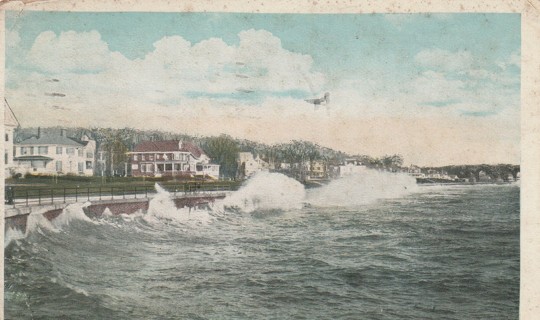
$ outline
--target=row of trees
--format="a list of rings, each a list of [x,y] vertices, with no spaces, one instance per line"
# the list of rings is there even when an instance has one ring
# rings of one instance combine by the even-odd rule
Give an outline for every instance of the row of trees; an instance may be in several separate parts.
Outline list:
[[[128,157],[126,153],[141,141],[177,140],[190,141],[200,146],[214,162],[220,165],[221,176],[228,178],[236,178],[239,172],[238,153],[242,151],[256,154],[278,170],[281,163],[290,163],[294,175],[302,176],[304,170],[309,170],[314,161],[323,161],[330,165],[338,165],[348,158],[356,158],[369,168],[396,170],[401,167],[404,161],[403,157],[397,154],[384,156],[379,158],[366,155],[351,155],[307,141],[294,140],[288,143],[269,145],[248,140],[236,139],[226,135],[214,137],[199,137],[176,133],[157,131],[143,131],[130,128],[115,129],[109,128],[69,128],[67,134],[71,137],[79,138],[86,134],[96,141],[98,151],[102,151],[103,159],[98,159],[96,166],[96,173],[110,176],[115,174],[126,175]],[[519,171],[519,165],[499,165],[449,166],[434,168],[424,168],[445,171],[449,174],[461,177],[468,177],[475,176],[477,180],[480,170],[493,178],[506,177],[510,174],[515,177]],[[16,139],[23,140],[37,133],[37,128],[18,129]],[[41,132],[46,133],[60,132],[60,127],[41,128]]]
[[[317,160],[322,160],[330,164],[339,164],[346,158],[351,156],[342,152],[327,148],[311,142],[294,140],[289,143],[269,145],[248,140],[236,139],[226,135],[214,137],[199,137],[160,131],[143,131],[130,128],[115,129],[109,128],[67,128],[67,135],[71,137],[80,138],[85,134],[96,141],[98,153],[103,156],[96,162],[96,174],[113,175],[126,175],[128,157],[126,153],[131,150],[141,141],[178,140],[190,141],[200,146],[214,162],[220,165],[221,175],[228,178],[234,178],[238,176],[238,153],[242,151],[249,152],[259,156],[264,160],[276,167],[281,163],[297,164],[306,163],[312,163]],[[37,133],[37,128],[25,128],[17,130],[17,140],[23,140]],[[41,132],[51,134],[60,132],[61,127],[41,128]],[[366,157],[371,163],[383,165],[384,160]],[[301,166],[296,166],[297,170],[301,170]]]
[[[493,165],[483,164],[479,165],[457,165],[440,167],[432,168],[425,168],[427,169],[431,169],[439,171],[444,171],[451,175],[455,175],[461,178],[473,178],[479,181],[480,177],[480,172],[482,172],[488,176],[492,179],[501,179],[505,180],[510,174],[515,180],[520,172],[520,165],[502,164]]]

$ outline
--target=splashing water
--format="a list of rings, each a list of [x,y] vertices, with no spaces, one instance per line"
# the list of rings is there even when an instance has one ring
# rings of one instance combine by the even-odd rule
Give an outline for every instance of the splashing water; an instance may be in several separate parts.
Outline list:
[[[190,208],[177,208],[170,193],[166,191],[163,187],[156,183],[155,186],[157,193],[150,201],[148,211],[144,218],[147,222],[154,223],[158,222],[161,219],[182,224],[194,224],[196,225],[207,224],[214,219],[212,216],[210,211]]]
[[[382,172],[373,170],[366,170],[364,172],[344,177],[333,181],[327,185],[319,188],[310,190],[308,197],[308,203],[315,206],[340,206],[342,207],[364,205],[380,199],[398,198],[417,191],[418,187],[414,178],[408,175],[399,173]]]
[[[14,241],[20,240],[25,238],[25,234],[19,229],[13,228],[8,228],[5,233],[4,238],[4,248],[8,247],[11,242]]]
[[[73,221],[83,221],[91,223],[97,223],[96,221],[91,219],[85,214],[84,209],[90,205],[90,202],[83,203],[77,203],[71,204],[64,208],[61,214],[57,217],[51,221],[52,225],[57,228],[61,230],[62,226],[69,225]]]
[[[384,199],[401,197],[414,192],[418,190],[415,179],[407,175],[367,170],[363,173],[349,176],[332,181],[328,185],[315,189],[311,189],[307,192],[302,184],[296,180],[279,173],[259,172],[252,177],[238,190],[212,206],[205,209],[187,208],[177,208],[170,193],[157,183],[155,184],[156,194],[149,202],[148,212],[131,215],[121,214],[125,220],[132,220],[141,216],[146,221],[152,223],[177,223],[185,225],[205,225],[231,210],[238,212],[249,213],[260,211],[280,210],[284,211],[301,209],[305,204],[320,207],[338,206],[342,207],[364,205],[380,199]],[[44,217],[42,212],[36,212],[29,215],[25,234],[17,229],[7,229],[5,237],[5,247],[15,240],[25,238],[30,232],[45,230],[53,232],[60,232],[63,226],[69,225],[73,221],[82,221],[97,224],[102,223],[88,217],[84,212],[84,208],[91,204],[87,202],[71,204],[66,207],[59,216],[51,221]],[[111,212],[107,207],[103,213],[104,218],[112,216]]]
[[[281,210],[302,209],[306,193],[303,185],[297,181],[284,175],[279,173],[259,172],[249,179],[246,184],[230,196],[223,200],[223,204],[225,208],[231,208],[243,212],[250,213],[256,210]]]

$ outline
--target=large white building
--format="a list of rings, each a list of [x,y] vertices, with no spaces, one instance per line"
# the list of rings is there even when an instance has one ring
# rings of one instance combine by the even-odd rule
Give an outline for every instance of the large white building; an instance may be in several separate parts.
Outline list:
[[[20,125],[17,119],[9,105],[6,99],[4,99],[4,133],[5,137],[4,142],[4,158],[5,178],[10,177],[15,165],[13,160],[14,144],[14,130]]]
[[[238,155],[238,162],[241,173],[246,178],[251,176],[257,172],[261,171],[265,171],[269,170],[269,164],[258,156],[254,157],[251,152],[240,152]]]
[[[130,155],[131,171],[132,176],[165,177],[163,176],[184,177],[207,177],[215,179],[219,179],[219,165],[210,163],[210,159],[201,148],[191,143],[173,140],[166,141],[145,141],[138,144],[133,151],[128,153]]]
[[[29,173],[33,174],[56,175],[62,175],[66,174],[92,176],[94,171],[96,142],[85,135],[80,140],[68,137],[63,129],[57,134],[42,134],[38,128],[38,135],[22,141],[15,144],[15,150],[14,159],[16,172],[23,174]]]
[[[367,167],[359,160],[355,159],[346,159],[343,164],[339,166],[339,176],[342,177],[357,174],[359,174],[366,171]]]

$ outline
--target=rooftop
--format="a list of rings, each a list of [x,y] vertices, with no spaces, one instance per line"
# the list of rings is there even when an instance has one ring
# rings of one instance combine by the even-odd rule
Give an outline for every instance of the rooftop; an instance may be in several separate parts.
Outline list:
[[[146,141],[142,142],[135,146],[134,152],[188,152],[192,154],[197,158],[204,154],[204,151],[199,147],[194,144],[189,142],[185,142],[174,140],[167,140],[165,141]]]
[[[58,145],[69,146],[80,147],[86,145],[86,143],[79,142],[74,139],[65,136],[60,134],[56,135],[52,134],[42,134],[39,136],[34,136],[24,140],[15,144],[20,145]]]

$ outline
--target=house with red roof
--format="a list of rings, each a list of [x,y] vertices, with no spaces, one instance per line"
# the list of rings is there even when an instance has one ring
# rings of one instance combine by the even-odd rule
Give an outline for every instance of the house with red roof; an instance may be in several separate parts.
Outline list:
[[[166,141],[145,141],[136,145],[133,151],[128,153],[130,157],[131,171],[132,176],[162,177],[166,176],[179,177],[207,177],[215,179],[219,179],[219,165],[210,163],[211,159],[206,155],[202,149],[193,143],[174,140],[168,140]]]

